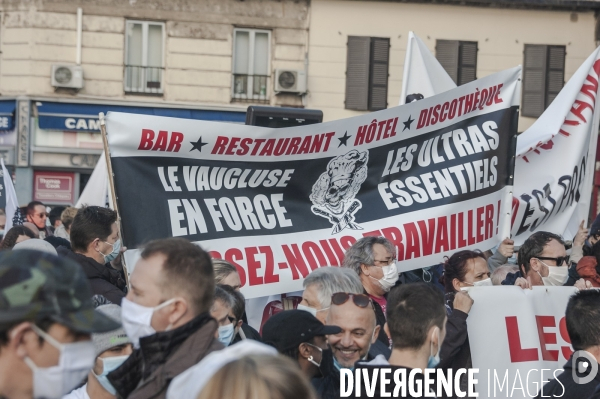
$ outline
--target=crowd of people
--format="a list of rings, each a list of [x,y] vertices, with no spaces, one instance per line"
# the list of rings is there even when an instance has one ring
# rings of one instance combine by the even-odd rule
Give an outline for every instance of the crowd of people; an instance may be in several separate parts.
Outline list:
[[[580,289],[570,299],[566,312],[566,326],[574,351],[587,350],[600,363],[600,290],[592,289],[600,286],[600,217],[588,229],[582,227],[568,246],[560,235],[542,231],[532,234],[518,250],[508,237],[492,251],[462,250],[450,255],[442,264],[414,272],[398,272],[395,246],[384,237],[363,237],[346,250],[342,267],[320,267],[304,278],[302,300],[295,309],[276,312],[258,331],[248,324],[237,266],[220,259],[212,259],[206,251],[184,239],[174,238],[151,241],[141,248],[140,257],[129,276],[124,272],[117,214],[111,209],[95,206],[47,210],[43,203],[33,202],[23,210],[25,218],[3,234],[0,250],[0,398],[60,398],[77,399],[132,398],[331,399],[340,397],[340,374],[346,369],[373,375],[380,368],[411,370],[437,369],[447,371],[472,367],[467,322],[474,301],[468,293],[474,287],[508,285],[522,287],[571,285]],[[600,398],[600,374],[588,384],[575,384],[570,359],[561,374],[545,385],[537,397],[562,393],[563,398]],[[459,380],[465,392],[467,378]]]

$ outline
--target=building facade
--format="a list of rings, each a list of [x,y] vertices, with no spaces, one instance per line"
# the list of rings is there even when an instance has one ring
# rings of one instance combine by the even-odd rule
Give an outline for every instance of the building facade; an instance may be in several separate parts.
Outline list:
[[[398,105],[402,85],[403,67],[409,30],[421,37],[458,85],[520,64],[524,66],[524,82],[519,131],[527,130],[597,44],[600,31],[596,14],[600,8],[600,1],[488,0],[435,1],[303,0],[0,0],[0,154],[14,174],[18,198],[23,204],[35,198],[51,205],[74,204],[102,153],[103,145],[99,127],[98,112],[118,111],[238,123],[243,123],[248,104],[299,107],[323,110],[325,122]]]
[[[98,112],[119,111],[239,123],[244,123],[247,104],[302,106],[303,97],[295,93],[275,93],[272,78],[278,69],[305,71],[308,40],[309,1],[305,0],[262,1],[216,0],[199,1],[171,0],[136,1],[106,0],[6,0],[0,2],[1,21],[0,40],[0,153],[13,171],[19,201],[26,203],[34,198],[49,204],[74,204],[101,154],[103,147],[98,117]]]

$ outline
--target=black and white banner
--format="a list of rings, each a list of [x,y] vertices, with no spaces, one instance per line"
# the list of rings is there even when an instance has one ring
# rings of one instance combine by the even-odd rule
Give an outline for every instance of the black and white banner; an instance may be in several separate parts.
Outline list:
[[[445,254],[466,248],[491,249],[509,230],[519,91],[520,68],[513,68],[419,102],[347,119],[302,127],[275,129],[141,115],[108,113],[106,123],[118,205],[122,220],[124,245],[133,249],[154,238],[183,237],[200,244],[215,257],[226,259],[237,266],[242,280],[244,294],[249,298],[300,290],[305,276],[318,267],[340,265],[345,250],[359,238],[368,235],[383,235],[396,244],[399,270],[409,270],[439,263]]]

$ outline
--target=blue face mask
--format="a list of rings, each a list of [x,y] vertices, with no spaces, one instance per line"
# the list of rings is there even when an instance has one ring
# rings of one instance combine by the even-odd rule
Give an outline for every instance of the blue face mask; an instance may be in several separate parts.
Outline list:
[[[218,327],[218,332],[219,336],[218,339],[225,347],[229,346],[233,338],[234,334],[234,327],[233,323],[223,326]]]
[[[105,263],[108,263],[116,259],[120,252],[121,246],[121,242],[119,238],[114,244],[111,244],[107,242],[104,242],[109,245],[112,245],[113,249],[111,253],[106,255],[101,252],[100,252],[104,257]]]
[[[333,363],[335,368],[339,371],[342,369],[348,369],[352,371],[354,370],[354,367],[345,367],[341,366],[335,357],[334,355],[333,359]]]
[[[125,355],[123,356],[110,357],[104,358],[100,358],[103,364],[103,371],[99,376],[93,372],[94,375],[97,379],[104,389],[112,395],[116,395],[116,390],[112,385],[107,378],[107,375],[114,370],[124,363],[124,362],[130,355]]]
[[[437,338],[438,346],[437,353],[434,355],[432,354],[433,350],[433,338],[432,340],[430,344],[430,356],[429,356],[427,368],[435,368],[440,362],[440,350],[441,348],[439,328],[436,327],[436,331],[435,329],[434,333],[437,333]],[[433,333],[432,334],[432,339],[433,337]]]

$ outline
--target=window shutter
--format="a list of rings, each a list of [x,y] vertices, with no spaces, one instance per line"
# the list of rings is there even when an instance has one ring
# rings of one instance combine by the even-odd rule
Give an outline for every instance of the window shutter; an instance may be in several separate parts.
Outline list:
[[[390,38],[371,38],[371,54],[369,98],[370,97],[369,110],[374,111],[388,108],[387,107],[388,76],[389,68]]]
[[[459,57],[459,41],[453,40],[436,40],[436,57],[440,63],[455,83],[458,83]]]
[[[345,95],[345,108],[348,109],[366,111],[369,105],[369,75],[370,69],[369,67],[371,43],[371,38],[367,37],[349,36],[347,44],[346,92]]]
[[[462,85],[476,80],[478,42],[473,42],[461,41],[459,44],[459,64],[457,85]]]
[[[566,46],[548,46],[548,67],[547,78],[546,107],[548,107],[564,86],[564,74],[565,64]]]
[[[521,115],[529,117],[538,117],[544,112],[546,101],[546,76],[547,54],[547,46],[543,45],[532,45],[526,44],[524,52],[523,80],[522,91],[522,104]]]

